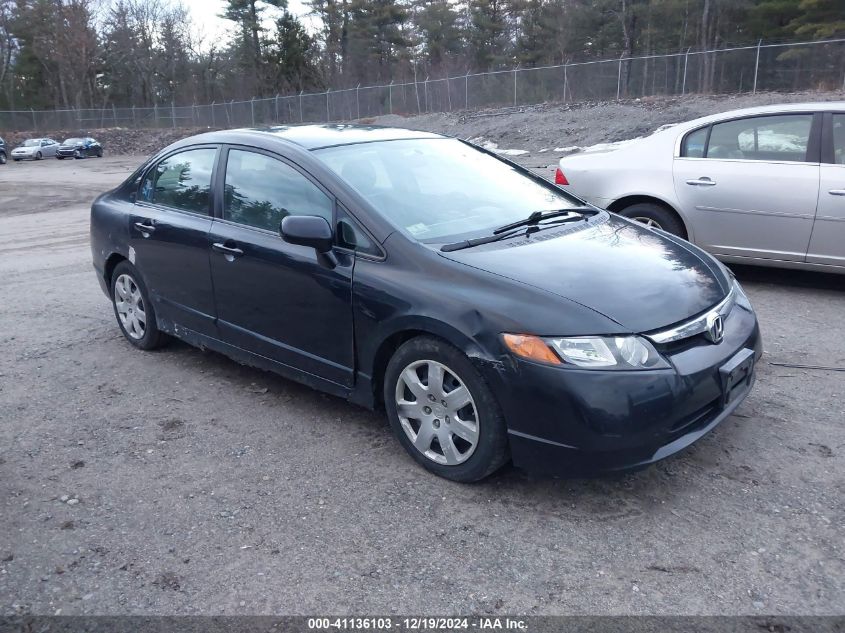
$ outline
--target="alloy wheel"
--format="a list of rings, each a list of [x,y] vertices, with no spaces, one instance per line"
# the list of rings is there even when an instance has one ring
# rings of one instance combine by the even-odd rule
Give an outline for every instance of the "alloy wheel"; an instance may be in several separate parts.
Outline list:
[[[114,290],[114,300],[119,319],[125,330],[130,337],[136,340],[142,339],[146,331],[146,312],[140,289],[134,279],[130,275],[123,273],[116,279]]]
[[[395,390],[395,402],[401,427],[415,448],[427,458],[437,463],[451,466],[463,463],[473,454],[479,439],[479,423],[476,405],[470,392],[458,375],[444,364],[430,360],[419,360],[410,364],[400,373]]]
[[[644,225],[650,227],[657,228],[662,230],[663,227],[657,221],[652,218],[644,217],[635,217],[637,216],[631,218],[631,219]]]

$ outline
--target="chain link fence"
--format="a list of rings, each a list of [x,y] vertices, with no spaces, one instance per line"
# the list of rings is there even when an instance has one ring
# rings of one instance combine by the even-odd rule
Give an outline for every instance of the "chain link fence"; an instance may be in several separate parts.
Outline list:
[[[151,107],[114,107],[102,109],[34,110],[0,111],[0,130],[25,131],[80,130],[116,127],[143,128],[182,127],[224,128],[278,124],[349,121],[389,114],[405,115],[483,107],[516,106],[550,102],[571,102],[691,94],[730,94],[762,91],[845,90],[845,38],[786,44],[763,44],[706,51],[687,50],[679,53],[568,63],[561,65],[504,70],[406,82],[255,99],[186,106],[162,105]]]

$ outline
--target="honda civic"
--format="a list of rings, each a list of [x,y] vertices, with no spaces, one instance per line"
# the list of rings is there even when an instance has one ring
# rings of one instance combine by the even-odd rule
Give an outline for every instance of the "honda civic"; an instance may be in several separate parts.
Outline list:
[[[398,440],[416,461],[439,476],[463,482],[480,480],[508,462],[533,471],[574,476],[639,468],[681,451],[727,418],[750,392],[762,346],[756,315],[736,278],[713,257],[680,238],[599,209],[493,153],[460,140],[424,132],[366,126],[324,125],[210,132],[179,141],[157,154],[114,190],[98,197],[91,211],[91,245],[96,274],[126,339],[137,349],[152,350],[171,336],[370,408],[384,409]]]

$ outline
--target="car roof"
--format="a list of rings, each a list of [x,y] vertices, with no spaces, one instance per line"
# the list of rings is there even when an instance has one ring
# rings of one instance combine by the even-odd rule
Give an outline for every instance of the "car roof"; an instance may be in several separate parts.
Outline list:
[[[288,125],[238,129],[234,130],[208,133],[202,135],[204,142],[229,142],[257,135],[285,140],[309,150],[335,146],[391,140],[447,138],[439,134],[393,127],[353,124],[321,124],[319,125]]]
[[[845,111],[845,101],[830,101],[824,102],[786,103],[766,105],[721,112],[685,122],[683,127],[693,127],[711,122],[756,115],[798,112],[833,111]]]

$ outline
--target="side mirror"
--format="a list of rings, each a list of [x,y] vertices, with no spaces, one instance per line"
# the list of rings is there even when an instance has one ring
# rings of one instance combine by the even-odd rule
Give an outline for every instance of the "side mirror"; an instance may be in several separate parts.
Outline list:
[[[290,215],[283,218],[280,225],[280,234],[283,240],[289,243],[311,247],[321,254],[329,253],[333,246],[333,234],[330,224],[325,218],[318,216],[306,216]]]

